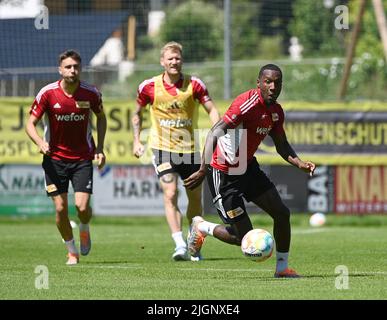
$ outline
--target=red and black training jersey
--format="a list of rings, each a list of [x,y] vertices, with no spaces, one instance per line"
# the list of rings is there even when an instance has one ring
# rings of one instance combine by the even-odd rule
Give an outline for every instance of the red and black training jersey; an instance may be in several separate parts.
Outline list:
[[[273,104],[267,107],[260,93],[260,89],[252,89],[239,95],[233,102],[223,117],[223,121],[227,123],[233,130],[228,130],[227,134],[218,139],[217,147],[213,154],[211,166],[228,174],[230,168],[246,168],[253,158],[256,151],[260,143],[269,133],[274,132],[278,134],[284,133],[283,122],[284,124],[284,113],[282,107],[278,104]]]
[[[44,129],[44,139],[49,143],[52,159],[69,161],[90,160],[94,159],[95,144],[92,136],[91,119],[91,110],[98,115],[103,109],[101,95],[96,88],[82,81],[74,94],[70,97],[66,95],[60,85],[61,79],[59,81],[49,84],[40,90],[31,107],[30,113],[39,119],[43,117]]]

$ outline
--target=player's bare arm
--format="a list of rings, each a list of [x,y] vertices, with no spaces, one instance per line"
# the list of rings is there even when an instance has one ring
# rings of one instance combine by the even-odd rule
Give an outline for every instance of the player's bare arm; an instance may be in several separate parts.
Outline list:
[[[299,158],[291,146],[288,141],[285,133],[281,134],[272,134],[271,136],[274,142],[277,151],[279,155],[280,154],[282,158],[291,164],[308,173],[312,176],[314,172],[316,165],[309,161],[304,161]]]
[[[106,116],[103,110],[100,112],[95,114],[97,118],[97,145],[95,153],[95,159],[97,162],[98,169],[100,170],[104,167],[106,160],[106,158],[104,152],[104,144],[105,136],[107,128],[107,123]]]
[[[229,125],[221,119],[213,126],[207,136],[203,152],[202,161],[200,169],[184,180],[184,186],[189,189],[194,189],[200,185],[204,179],[206,174],[206,167],[211,161],[213,153],[217,145],[218,140],[221,136],[225,135],[228,129],[230,129]]]
[[[50,151],[49,144],[40,137],[36,129],[36,127],[40,119],[39,119],[35,116],[31,114],[28,119],[26,125],[25,129],[27,134],[34,143],[38,146],[39,150],[39,152],[45,155],[51,154],[50,153]]]
[[[136,102],[136,107],[132,118],[133,136],[133,153],[137,158],[141,157],[144,152],[145,148],[144,147],[140,141],[140,135],[142,123],[142,107],[137,103]]]
[[[218,111],[215,105],[212,100],[206,101],[203,105],[210,118],[212,125],[214,125],[220,120],[220,116]]]

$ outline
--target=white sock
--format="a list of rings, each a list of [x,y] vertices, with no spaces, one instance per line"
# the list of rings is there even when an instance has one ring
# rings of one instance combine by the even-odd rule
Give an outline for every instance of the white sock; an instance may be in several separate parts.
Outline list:
[[[176,245],[176,248],[182,247],[186,247],[186,243],[183,238],[183,234],[182,231],[177,231],[179,232],[172,233],[172,237]]]
[[[288,258],[289,252],[278,252],[277,250],[276,255],[276,270],[277,272],[281,272],[285,270],[288,266]]]
[[[68,241],[65,241],[65,244],[69,253],[76,254],[78,254],[78,251],[75,245],[75,243],[74,239],[72,239]]]
[[[79,226],[79,228],[80,232],[87,231],[89,231],[89,226],[88,222],[87,224],[80,223]]]
[[[204,221],[198,224],[198,226],[199,231],[200,231],[206,235],[210,235],[213,236],[213,232],[216,226],[220,225],[218,224],[212,223],[210,222]]]

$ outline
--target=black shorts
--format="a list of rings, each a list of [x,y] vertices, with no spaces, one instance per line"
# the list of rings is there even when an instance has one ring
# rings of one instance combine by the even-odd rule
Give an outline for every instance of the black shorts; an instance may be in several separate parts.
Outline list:
[[[243,216],[247,214],[242,196],[248,201],[253,200],[267,191],[275,187],[271,181],[261,169],[255,158],[247,167],[246,172],[242,175],[229,175],[224,172],[209,166],[206,177],[213,199],[213,203],[217,210],[219,215],[225,224],[230,224],[239,221]]]
[[[177,173],[183,180],[189,177],[193,173],[199,170],[201,161],[200,153],[173,153],[161,150],[152,149],[153,153],[153,159],[152,161],[155,168],[156,173],[159,178],[166,174],[171,173]]]
[[[48,156],[44,156],[42,166],[45,173],[45,182],[47,195],[51,197],[64,193],[68,193],[69,181],[71,181],[74,191],[75,192],[83,192],[92,194],[93,182],[93,169],[91,160],[86,160],[75,162],[68,162],[60,160],[55,160]]]

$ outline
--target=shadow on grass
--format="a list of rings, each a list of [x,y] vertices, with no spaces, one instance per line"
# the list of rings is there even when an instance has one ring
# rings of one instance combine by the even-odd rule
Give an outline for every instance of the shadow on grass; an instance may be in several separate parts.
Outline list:
[[[243,278],[244,280],[249,279],[257,281],[279,281],[283,280],[290,281],[294,281],[306,279],[336,279],[338,276],[338,274],[313,274],[303,275],[302,274],[300,278],[275,278],[273,274],[274,274],[274,271],[272,275],[269,276],[261,274],[253,276],[244,276]],[[349,275],[349,278],[354,277],[362,278],[371,277],[380,277],[384,275],[382,275],[374,273],[355,273]],[[259,270],[257,270],[258,274]]]
[[[123,260],[94,260],[92,261],[82,260],[82,264],[87,265],[103,265],[116,264],[116,265],[120,264],[124,265],[126,264],[131,265],[135,264],[137,265],[142,263],[138,261],[132,261],[125,259],[121,259]],[[190,261],[175,261],[171,259],[167,261],[161,261],[164,262],[169,262],[181,264],[194,264],[198,266],[203,262],[210,261],[208,262],[217,261],[226,261],[241,260],[241,259],[237,257],[233,258],[234,257],[226,258],[222,257],[216,258],[218,257],[214,257],[210,258],[205,258],[201,261],[196,262]]]
[[[227,261],[240,260],[244,260],[242,257],[242,259],[238,257],[214,257],[208,258],[204,257],[203,260],[204,261]]]
[[[129,264],[127,265],[139,264],[137,263],[132,261],[126,260],[104,260],[86,261],[82,260],[82,264],[88,265],[92,265],[109,264]]]
[[[367,272],[361,273],[352,273],[348,274],[348,276],[349,278],[354,277],[360,277],[358,278],[367,277],[379,277],[384,275],[382,275],[377,273]],[[305,275],[301,277],[303,278],[336,278],[341,275],[339,274],[317,274],[313,275]]]

